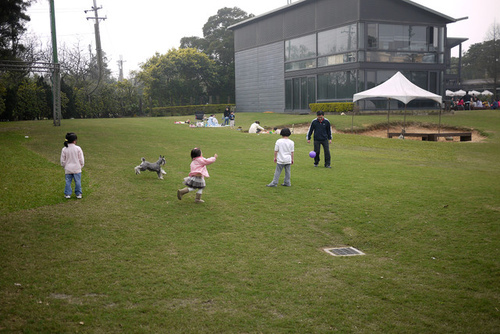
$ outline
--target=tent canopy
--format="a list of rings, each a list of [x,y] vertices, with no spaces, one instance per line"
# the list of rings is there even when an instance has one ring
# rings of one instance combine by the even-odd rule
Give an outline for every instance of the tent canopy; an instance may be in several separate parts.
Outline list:
[[[408,80],[401,72],[397,72],[395,75],[385,82],[371,89],[354,94],[353,98],[353,102],[363,99],[380,97],[398,100],[405,104],[405,105],[415,99],[430,99],[442,104],[442,97],[425,90],[417,86]]]

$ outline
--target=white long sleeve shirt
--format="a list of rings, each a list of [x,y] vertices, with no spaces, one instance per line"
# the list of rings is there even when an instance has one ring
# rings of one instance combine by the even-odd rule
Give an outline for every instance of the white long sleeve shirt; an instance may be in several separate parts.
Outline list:
[[[82,168],[84,165],[84,156],[83,152],[81,148],[75,144],[70,143],[72,144],[68,144],[68,147],[63,147],[60,160],[61,165],[65,170],[65,174],[77,174],[82,172]]]
[[[264,130],[264,128],[258,124],[257,123],[253,123],[250,127],[248,131],[248,133],[257,133],[257,129]]]

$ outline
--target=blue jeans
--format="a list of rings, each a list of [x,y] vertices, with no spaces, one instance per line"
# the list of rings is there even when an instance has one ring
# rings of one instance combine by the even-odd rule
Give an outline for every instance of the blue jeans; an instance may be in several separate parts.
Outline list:
[[[65,174],[65,178],[66,182],[64,193],[65,195],[70,196],[72,193],[72,188],[71,186],[73,178],[75,181],[75,195],[82,195],[81,178],[81,173],[76,173],[78,174]]]

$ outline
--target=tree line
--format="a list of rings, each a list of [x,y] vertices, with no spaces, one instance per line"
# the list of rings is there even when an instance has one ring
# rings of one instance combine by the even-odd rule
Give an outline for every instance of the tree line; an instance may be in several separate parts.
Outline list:
[[[155,53],[125,80],[118,80],[111,75],[106,58],[102,59],[103,70],[99,69],[97,56],[82,47],[78,42],[71,46],[64,45],[58,49],[61,78],[61,110],[63,118],[125,117],[150,115],[155,107],[235,103],[235,81],[233,32],[227,29],[229,26],[254,16],[236,7],[219,9],[203,26],[203,37],[183,37],[178,48],[173,48],[164,54]],[[27,34],[25,26],[30,19],[26,11],[34,0],[1,0],[0,7],[0,120],[23,120],[52,118],[52,73],[32,71],[29,65],[39,62],[51,63],[52,49],[50,45],[40,46],[34,37]],[[477,79],[492,78],[497,88],[500,67],[498,63],[500,49],[499,26],[493,25],[485,42],[474,44],[464,53],[462,68],[463,79]],[[1,66],[6,61],[21,61],[28,66],[15,71]],[[452,58],[452,63],[458,63],[457,58]]]
[[[118,80],[112,76],[105,54],[102,60],[103,69],[99,69],[97,55],[84,49],[78,42],[71,46],[63,45],[58,49],[61,79],[61,108],[62,118],[124,117],[149,115],[155,107],[194,105],[210,103],[235,103],[234,58],[233,34],[226,27],[253,16],[236,7],[219,9],[216,14],[210,17],[203,27],[203,37],[185,37],[181,39],[179,47],[170,49],[166,54],[156,53],[140,65],[139,70],[132,72],[128,79]],[[0,120],[24,120],[53,118],[52,75],[49,71],[37,72],[30,66],[40,62],[51,63],[52,49],[50,45],[40,46],[34,37],[27,34],[25,26],[30,19],[26,11],[34,0],[3,0],[0,5]],[[8,64],[21,62],[25,66],[14,70],[1,64]]]

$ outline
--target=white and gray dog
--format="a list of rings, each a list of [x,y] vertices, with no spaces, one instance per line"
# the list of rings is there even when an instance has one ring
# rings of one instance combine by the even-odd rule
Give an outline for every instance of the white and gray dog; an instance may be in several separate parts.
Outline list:
[[[151,163],[145,160],[144,156],[140,165],[135,167],[135,173],[139,175],[141,171],[146,171],[146,170],[158,172],[157,173],[159,179],[163,179],[163,175],[167,173],[162,169],[161,165],[162,166],[165,165],[166,161],[164,155],[163,158],[160,154],[158,161],[154,163]]]

